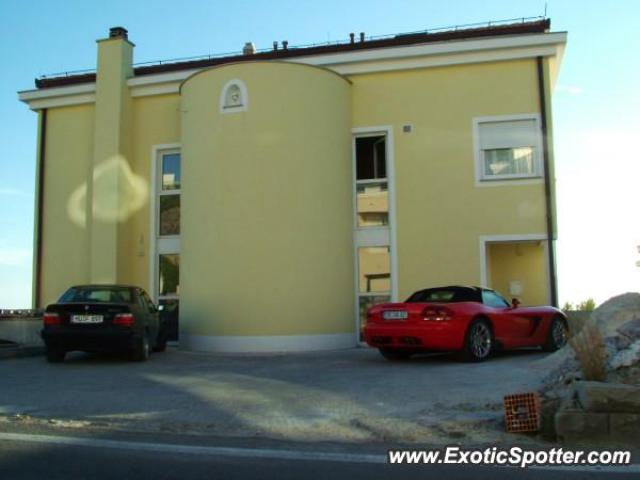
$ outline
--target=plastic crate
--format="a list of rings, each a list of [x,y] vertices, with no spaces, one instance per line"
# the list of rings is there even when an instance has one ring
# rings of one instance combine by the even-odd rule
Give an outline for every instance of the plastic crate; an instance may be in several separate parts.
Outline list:
[[[504,403],[506,430],[511,433],[532,432],[536,432],[540,430],[541,422],[541,402],[538,394],[534,392],[530,393],[521,393],[504,396]]]

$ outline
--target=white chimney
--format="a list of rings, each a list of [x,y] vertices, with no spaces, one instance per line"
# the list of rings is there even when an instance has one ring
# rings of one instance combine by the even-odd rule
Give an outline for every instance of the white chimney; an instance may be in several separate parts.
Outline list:
[[[256,48],[253,42],[246,42],[243,48],[243,54],[246,55],[251,55],[256,53]]]

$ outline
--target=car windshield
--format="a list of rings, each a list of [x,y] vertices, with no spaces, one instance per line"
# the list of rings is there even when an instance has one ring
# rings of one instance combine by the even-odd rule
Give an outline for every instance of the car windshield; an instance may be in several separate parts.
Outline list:
[[[438,288],[428,289],[416,292],[409,297],[406,301],[408,303],[444,303],[467,302],[477,302],[478,300],[476,291],[470,288],[456,287],[450,287],[446,288]]]
[[[119,287],[72,287],[64,293],[60,299],[59,303],[75,303],[79,302],[102,303],[133,303],[131,291],[129,288]]]

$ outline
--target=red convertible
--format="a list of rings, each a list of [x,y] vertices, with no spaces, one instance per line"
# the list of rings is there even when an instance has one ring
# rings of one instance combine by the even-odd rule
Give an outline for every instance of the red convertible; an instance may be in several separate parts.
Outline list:
[[[414,354],[436,351],[459,351],[466,361],[483,361],[496,349],[513,349],[523,347],[541,347],[547,351],[555,351],[567,343],[568,326],[566,318],[562,311],[552,307],[521,307],[515,298],[511,304],[495,291],[478,287],[449,286],[422,290],[414,293],[404,303],[385,303],[374,306],[368,310],[366,324],[363,331],[366,343],[378,349],[383,356],[390,360],[407,359]]]

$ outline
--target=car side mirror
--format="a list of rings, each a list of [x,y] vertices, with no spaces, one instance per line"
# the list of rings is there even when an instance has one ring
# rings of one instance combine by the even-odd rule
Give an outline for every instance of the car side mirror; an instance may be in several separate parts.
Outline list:
[[[512,303],[511,301],[512,307],[513,308],[518,308],[518,306],[522,303],[516,298],[512,298]]]

